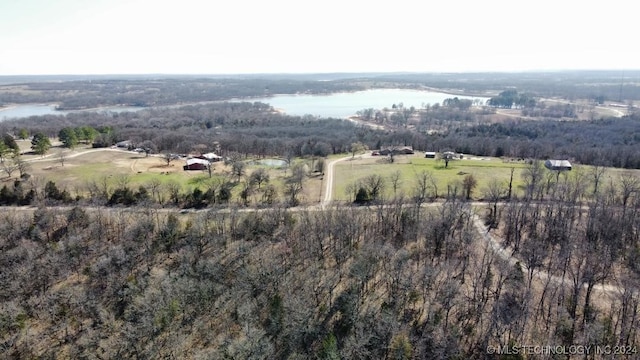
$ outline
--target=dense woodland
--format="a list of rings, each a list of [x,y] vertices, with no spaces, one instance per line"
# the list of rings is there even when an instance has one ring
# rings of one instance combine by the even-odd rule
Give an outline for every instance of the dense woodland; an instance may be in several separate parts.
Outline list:
[[[441,89],[463,89],[468,92],[475,93],[497,93],[506,89],[517,89],[521,91],[532,93],[539,97],[547,98],[556,97],[563,98],[568,100],[587,99],[599,101],[615,101],[625,103],[629,100],[640,100],[640,70],[619,70],[617,71],[564,71],[542,72],[504,73],[468,73],[452,74],[448,73],[432,74],[390,74],[378,76],[377,80],[405,84],[414,84],[417,88],[425,84],[430,87]]]
[[[82,109],[113,105],[127,105],[144,107],[224,100],[248,97],[261,97],[277,94],[311,93],[316,94],[344,91],[362,90],[366,88],[356,82],[335,81],[310,81],[279,79],[275,80],[259,79],[212,79],[204,78],[120,79],[105,79],[27,83],[14,85],[18,87],[0,93],[0,105],[12,103],[57,103],[60,110]]]
[[[510,203],[496,203],[506,192],[505,183],[486,190],[496,202],[474,211],[459,192],[451,192],[444,203],[423,206],[432,189],[414,188],[414,197],[380,206],[295,211],[276,207],[258,212],[208,211],[185,215],[146,208],[137,210],[96,208],[40,208],[34,211],[4,211],[0,223],[0,350],[10,358],[101,358],[358,359],[487,359],[487,346],[508,346],[529,344],[626,346],[635,358],[640,334],[639,311],[640,202],[638,177],[628,176],[615,183],[596,185],[592,174],[573,174],[549,181],[541,176],[540,163],[533,163],[525,174],[528,195]],[[511,251],[496,252],[489,238],[495,232],[500,246],[510,247]],[[488,236],[474,212],[479,212],[492,230]]]

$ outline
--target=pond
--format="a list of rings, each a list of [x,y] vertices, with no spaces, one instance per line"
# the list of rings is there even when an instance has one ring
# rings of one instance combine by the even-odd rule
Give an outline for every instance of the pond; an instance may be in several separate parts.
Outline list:
[[[255,163],[261,165],[272,167],[281,167],[286,166],[287,162],[285,160],[279,159],[263,159],[259,160],[256,160]]]

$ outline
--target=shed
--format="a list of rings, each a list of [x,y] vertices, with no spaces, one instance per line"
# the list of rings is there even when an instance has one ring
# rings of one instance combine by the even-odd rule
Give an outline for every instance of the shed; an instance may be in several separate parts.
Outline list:
[[[544,164],[546,168],[550,170],[563,171],[568,171],[572,169],[572,167],[571,163],[567,160],[554,160],[548,159],[550,160],[546,160]]]
[[[187,159],[186,163],[183,167],[184,171],[191,170],[206,170],[210,166],[210,162],[207,160],[200,159],[194,158],[190,158],[192,159]]]
[[[121,148],[129,148],[133,146],[133,145],[132,141],[128,140],[124,141],[121,141],[117,143],[116,142],[116,147]]]
[[[211,162],[221,161],[222,159],[222,157],[214,153],[206,153],[201,156],[203,157],[207,160]]]
[[[432,152],[428,151],[426,152],[425,153],[425,158],[435,158],[436,156],[436,152]]]

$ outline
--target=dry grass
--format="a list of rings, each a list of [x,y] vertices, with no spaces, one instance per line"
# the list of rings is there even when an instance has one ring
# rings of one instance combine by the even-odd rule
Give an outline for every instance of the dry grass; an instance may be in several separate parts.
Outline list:
[[[112,187],[125,180],[130,188],[136,189],[141,186],[146,186],[152,181],[158,180],[162,183],[174,182],[180,184],[184,191],[192,191],[195,187],[205,188],[209,179],[208,171],[183,171],[184,160],[174,160],[167,166],[166,161],[159,155],[146,156],[138,153],[117,149],[93,149],[84,145],[71,150],[63,148],[57,142],[44,157],[30,153],[31,142],[27,141],[17,141],[23,153],[22,158],[29,163],[28,173],[37,181],[43,184],[49,181],[54,181],[59,188],[68,190],[73,194],[87,195],[86,186],[92,182],[101,183],[105,181]],[[318,173],[311,173],[305,181],[299,199],[303,205],[318,203],[322,194],[323,176]],[[270,183],[275,186],[280,199],[285,199],[285,184],[290,172],[273,167],[265,167],[248,163],[244,177],[240,179],[240,183],[245,182],[253,171],[260,167],[266,168],[270,178]],[[212,176],[220,181],[224,177],[234,182],[239,181],[231,175],[231,168],[220,161],[213,164]],[[238,184],[234,189],[234,198],[239,200],[239,194],[242,189],[242,184]],[[261,199],[262,191],[256,191],[252,199],[258,203]],[[8,184],[18,177],[16,171],[11,179],[5,177],[2,181]]]

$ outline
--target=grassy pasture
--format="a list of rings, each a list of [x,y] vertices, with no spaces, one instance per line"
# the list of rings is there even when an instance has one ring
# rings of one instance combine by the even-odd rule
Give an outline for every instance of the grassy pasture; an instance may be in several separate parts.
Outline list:
[[[400,183],[398,195],[411,196],[413,190],[417,184],[417,177],[421,172],[426,171],[430,173],[436,181],[439,196],[446,195],[448,184],[461,183],[466,174],[471,174],[477,179],[477,186],[471,197],[475,199],[483,198],[483,190],[491,181],[495,180],[502,184],[506,190],[508,185],[512,168],[514,169],[513,184],[514,195],[523,196],[523,179],[522,174],[527,165],[524,161],[506,161],[498,158],[466,156],[461,160],[450,161],[447,169],[443,161],[424,158],[420,152],[414,155],[397,156],[394,163],[389,163],[386,157],[379,157],[363,156],[339,162],[335,166],[334,200],[350,200],[351,196],[346,193],[347,186],[369,175],[376,174],[381,175],[385,180],[385,187],[384,196],[391,199],[394,195],[390,178],[394,172],[400,171]],[[625,172],[632,172],[640,177],[640,171],[609,168],[603,177],[601,184],[605,186],[618,180],[621,174]],[[591,180],[590,170],[592,166],[575,165],[572,171],[561,174],[560,181],[566,176],[570,177],[583,176],[586,183]],[[544,169],[544,182],[549,171]],[[588,182],[588,188],[592,190],[592,185]]]
[[[524,162],[504,162],[500,159],[486,158],[476,158],[450,161],[446,169],[444,162],[433,159],[424,158],[422,154],[396,156],[394,163],[389,163],[386,157],[358,157],[337,163],[335,167],[335,175],[334,198],[338,200],[349,200],[350,196],[346,192],[347,186],[369,175],[375,174],[380,175],[386,180],[385,187],[385,198],[394,197],[390,176],[398,170],[400,174],[399,196],[403,192],[406,196],[410,196],[417,183],[417,177],[424,171],[429,172],[435,180],[438,188],[438,194],[446,194],[447,184],[452,184],[463,179],[465,175],[471,174],[478,180],[478,185],[474,194],[477,198],[481,193],[481,189],[486,186],[493,178],[508,185],[511,169],[514,168],[514,189],[522,184],[521,172],[526,165]]]
[[[184,164],[184,160],[173,160],[168,167],[162,156],[148,156],[129,151],[110,149],[93,149],[85,147],[79,147],[73,150],[53,147],[45,157],[27,154],[22,156],[29,164],[28,173],[43,184],[49,180],[54,181],[60,189],[66,189],[74,195],[78,193],[85,195],[88,184],[94,182],[101,184],[106,182],[112,190],[125,180],[128,187],[132,189],[149,185],[155,178],[162,184],[175,183],[179,184],[183,192],[190,192],[197,187],[204,191],[211,181],[221,182],[226,178],[236,182],[237,178],[229,176],[231,169],[222,162],[214,163],[211,180],[207,171],[185,171],[181,168]],[[239,182],[246,181],[253,170],[263,167],[267,170],[271,179],[269,183],[275,186],[280,199],[284,198],[285,181],[290,172],[278,168],[248,163],[245,176]],[[302,203],[317,203],[321,195],[323,180],[319,174],[311,174],[304,183],[303,192],[298,196]],[[239,195],[242,190],[242,183],[233,188],[233,199],[239,200]],[[30,151],[28,141],[18,141],[24,153]],[[251,198],[257,202],[261,200],[262,191],[255,191]],[[17,176],[17,171],[12,178],[2,178],[4,184],[10,184]],[[60,159],[60,150],[64,155],[64,166]]]

